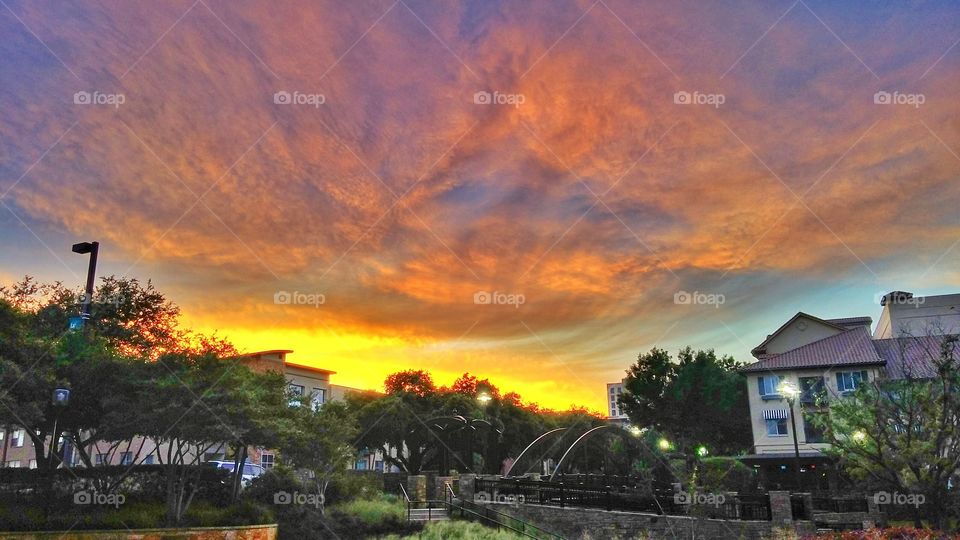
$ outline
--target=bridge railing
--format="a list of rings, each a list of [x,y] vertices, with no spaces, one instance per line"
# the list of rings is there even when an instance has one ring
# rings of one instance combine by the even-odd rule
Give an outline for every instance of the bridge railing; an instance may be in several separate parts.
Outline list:
[[[475,501],[480,502],[543,505],[652,513],[663,515],[687,515],[694,514],[718,519],[771,520],[770,500],[766,495],[729,495],[711,504],[693,506],[685,503],[683,496],[672,491],[659,490],[651,493],[625,486],[595,486],[583,484],[570,485],[563,482],[552,482],[541,480],[476,478],[474,487]]]

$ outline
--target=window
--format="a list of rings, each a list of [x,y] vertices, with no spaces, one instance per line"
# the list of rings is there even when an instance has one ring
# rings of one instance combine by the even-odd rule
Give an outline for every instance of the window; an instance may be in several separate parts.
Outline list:
[[[326,390],[321,388],[313,388],[313,391],[311,400],[311,404],[314,410],[318,410],[325,402]]]
[[[19,429],[14,431],[11,437],[11,446],[18,448],[23,446],[25,433],[23,429]]]
[[[120,465],[128,465],[132,464],[133,460],[133,456],[132,452],[122,452],[121,455]]]
[[[30,461],[29,459],[29,463],[28,467],[31,469],[36,469],[37,467],[37,463],[36,459],[31,459]]]
[[[779,398],[780,396],[778,391],[778,387],[783,378],[780,376],[762,376],[758,377],[758,386],[759,394],[765,398]]]
[[[813,377],[799,377],[801,395],[800,402],[806,404],[820,404],[826,397],[825,384],[823,375]]]
[[[274,467],[274,454],[270,453],[265,453],[261,455],[261,466],[265,469],[270,469]]]
[[[95,466],[105,465],[109,464],[109,455],[106,453],[98,453],[95,457]]]
[[[826,441],[824,430],[813,424],[811,420],[817,415],[822,413],[805,413],[803,416],[804,429],[805,439],[807,443],[822,443]]]
[[[303,397],[304,390],[304,386],[291,383],[288,386],[291,397],[289,404],[291,406],[299,406],[301,401],[297,398]]]
[[[10,468],[19,468],[20,466],[20,461],[18,460],[12,460],[7,462],[7,467]]]
[[[149,455],[144,458],[143,463],[144,464],[150,465],[154,464],[154,457],[153,455]]]
[[[840,392],[851,392],[853,391],[862,384],[869,381],[867,371],[863,370],[864,371],[848,372],[841,372],[837,373],[837,387]]]
[[[767,436],[784,436],[788,434],[787,427],[787,423],[786,419],[769,419],[764,422],[766,422]]]

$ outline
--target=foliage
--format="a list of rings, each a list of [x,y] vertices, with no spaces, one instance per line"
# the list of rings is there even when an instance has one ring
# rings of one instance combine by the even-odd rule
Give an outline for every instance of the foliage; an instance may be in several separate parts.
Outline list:
[[[732,454],[740,452],[752,446],[752,436],[745,379],[737,370],[740,364],[728,356],[718,358],[713,350],[695,352],[688,347],[679,351],[676,363],[666,351],[654,348],[647,353],[638,355],[638,361],[629,368],[620,402],[621,406],[635,426],[654,429],[669,437],[678,452],[693,456],[698,446],[705,445],[713,454]]]
[[[952,534],[926,529],[907,527],[894,527],[881,529],[877,528],[866,530],[849,531],[820,534],[816,536],[803,538],[805,540],[960,540],[960,534]]]
[[[92,315],[83,331],[67,331],[67,320],[78,312],[80,296],[57,283],[42,285],[28,278],[10,287],[0,288],[0,425],[22,427],[34,446],[39,471],[50,478],[45,489],[52,489],[51,470],[60,464],[65,442],[48,451],[47,440],[72,442],[84,466],[93,468],[92,449],[97,444],[97,452],[132,451],[134,464],[146,458],[140,445],[131,445],[135,437],[145,436],[157,443],[156,462],[172,466],[164,468],[167,522],[181,524],[202,485],[198,465],[208,451],[226,443],[245,449],[246,445],[274,446],[289,427],[290,413],[284,396],[286,384],[281,374],[256,374],[238,362],[235,348],[216,338],[195,335],[178,327],[179,310],[148,282],[112,277],[103,278],[95,293]],[[51,399],[55,388],[70,389],[70,399],[67,407],[56,406]],[[100,484],[95,487],[108,492],[121,484]],[[243,468],[236,468],[235,487]]]
[[[5,505],[0,508],[0,526],[5,531],[17,531],[94,530],[98,529],[117,530],[157,528],[165,526],[166,508],[162,502],[129,502],[118,507],[106,506],[77,506],[70,501],[59,506],[46,517],[38,505]],[[217,505],[205,502],[193,506],[186,515],[183,526],[207,527],[251,525],[273,523],[274,517],[267,507],[249,502],[243,502],[232,505]]]
[[[722,457],[713,457],[701,460],[698,465],[696,483],[703,491],[715,492],[731,491],[741,493],[751,492],[757,490],[757,480],[755,472],[736,458]]]
[[[523,536],[506,531],[499,531],[474,522],[460,521],[442,521],[428,524],[422,532],[415,535],[402,537],[396,536],[387,536],[386,540],[511,540],[523,540]]]
[[[324,510],[327,489],[331,482],[346,475],[346,469],[356,455],[352,444],[358,432],[356,416],[345,402],[329,402],[315,410],[309,406],[306,396],[300,406],[291,409],[294,415],[292,424],[281,443],[283,459],[300,469],[309,470],[312,487],[311,491],[319,496],[321,514]]]
[[[488,380],[464,374],[449,387],[438,387],[426,371],[407,370],[390,375],[385,382],[386,394],[358,393],[348,396],[348,404],[357,412],[362,435],[357,444],[358,448],[380,449],[387,463],[413,474],[429,469],[441,471],[450,470],[496,473],[501,471],[507,458],[516,458],[526,446],[544,432],[560,426],[573,428],[548,442],[519,467],[536,471],[541,457],[556,458],[585,430],[603,423],[602,419],[585,409],[560,412],[541,409],[535,404],[525,405],[516,393],[503,394]],[[570,460],[572,466],[587,466],[583,462],[590,459],[579,453]],[[392,455],[390,449],[406,448],[404,455]],[[593,467],[601,466],[603,460],[592,459]],[[490,399],[478,399],[481,395]]]
[[[830,401],[829,414],[818,415],[812,419],[823,428],[831,445],[831,451],[854,478],[892,493],[924,496],[924,504],[913,505],[915,525],[919,527],[925,514],[940,529],[945,528],[951,514],[957,513],[958,495],[949,488],[950,479],[960,473],[960,364],[955,337],[944,336],[937,339],[938,345],[932,345],[931,340],[907,338],[898,341],[904,347],[918,347],[935,368],[936,376],[931,379],[881,379],[860,386],[852,396]]]
[[[336,506],[332,509],[337,513],[356,516],[359,520],[371,525],[390,520],[404,520],[406,516],[406,505],[396,496],[383,494],[377,497],[353,500]]]

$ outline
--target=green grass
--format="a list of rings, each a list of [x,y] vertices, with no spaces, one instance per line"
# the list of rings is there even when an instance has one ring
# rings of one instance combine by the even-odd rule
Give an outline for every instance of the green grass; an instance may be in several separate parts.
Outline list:
[[[392,518],[402,521],[406,519],[406,506],[396,496],[380,494],[380,496],[370,499],[359,499],[336,505],[332,509],[333,511],[356,517],[365,523],[370,525],[382,523]]]
[[[421,533],[403,537],[393,535],[385,537],[388,540],[524,540],[522,536],[506,531],[501,531],[476,523],[464,521],[444,521],[429,523]]]

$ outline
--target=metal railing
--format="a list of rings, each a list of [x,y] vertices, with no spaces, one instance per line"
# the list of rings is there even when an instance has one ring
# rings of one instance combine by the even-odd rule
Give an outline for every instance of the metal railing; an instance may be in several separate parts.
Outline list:
[[[466,500],[457,499],[449,483],[446,483],[446,493],[451,515],[470,520],[480,519],[483,524],[494,527],[499,531],[501,527],[526,537],[541,540],[565,540],[561,536],[545,530],[513,516]]]
[[[837,513],[868,512],[868,507],[866,499],[862,497],[852,498],[841,498],[813,497],[813,510],[817,511]]]
[[[624,486],[593,487],[585,484],[569,485],[564,483],[521,479],[488,479],[476,478],[475,483],[475,497],[478,502],[509,503],[577,507],[649,513],[664,515],[696,515],[724,519],[767,521],[771,519],[770,499],[765,495],[731,495],[719,504],[701,505],[686,504],[683,495],[672,491],[656,491],[652,494]]]

